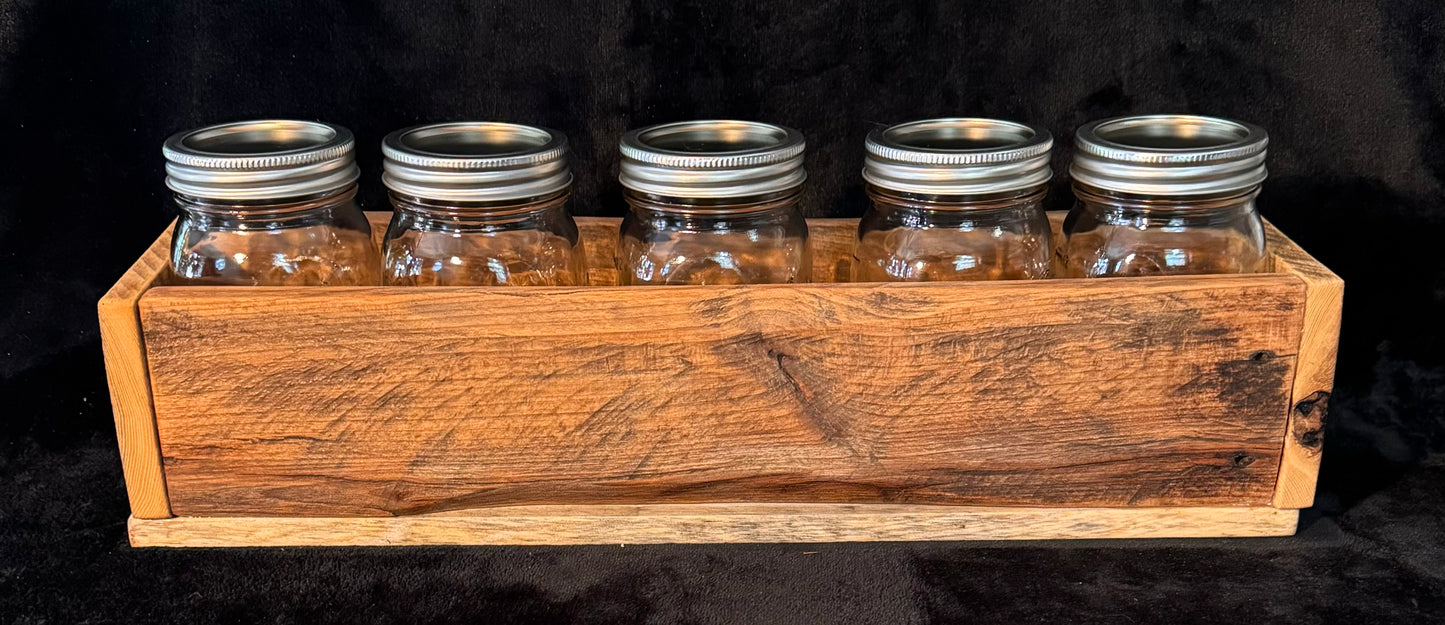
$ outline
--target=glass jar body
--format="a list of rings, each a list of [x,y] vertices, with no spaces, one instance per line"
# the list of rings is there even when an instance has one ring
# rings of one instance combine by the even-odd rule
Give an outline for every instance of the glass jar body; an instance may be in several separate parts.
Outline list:
[[[178,194],[174,198],[183,211],[172,236],[171,261],[174,276],[181,284],[264,286],[339,286],[378,285],[380,262],[365,215],[355,201],[355,184],[341,190],[310,198],[264,201],[207,200]]]
[[[897,192],[869,185],[870,206],[860,222],[850,278],[857,282],[1005,280],[1048,278],[1051,270],[1051,229],[1042,205],[1046,187],[975,197],[922,195]]]
[[[566,208],[571,195],[565,191],[549,196],[513,202],[437,202],[391,193],[391,199],[396,210],[385,237],[383,277],[387,285],[406,286],[574,286],[587,284],[586,260],[576,224]]]
[[[644,285],[802,283],[811,280],[811,257],[807,240],[807,226],[799,207],[799,191],[795,189],[753,198],[704,200],[687,198],[665,198],[627,190],[625,194],[631,209],[623,220],[615,261],[621,285]]]
[[[1263,225],[1253,203],[1259,188],[1223,196],[1150,198],[1113,193],[1076,184],[1077,201],[1064,224],[1064,243],[1059,247],[1058,262],[1063,277],[1105,277],[1128,276],[1249,273],[1261,270],[1266,254]]]

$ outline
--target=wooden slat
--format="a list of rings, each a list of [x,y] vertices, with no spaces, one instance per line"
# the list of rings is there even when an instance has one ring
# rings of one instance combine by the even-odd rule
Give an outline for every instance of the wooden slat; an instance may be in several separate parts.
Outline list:
[[[620,219],[612,218],[578,218],[578,228],[584,247],[588,269],[589,285],[599,286],[618,285],[618,277],[613,258],[616,248]]]
[[[140,301],[172,511],[179,515],[401,515],[496,505],[750,501],[867,502],[1089,506],[1267,505],[1274,494],[1304,294],[1302,282],[1288,274],[990,283],[634,288],[156,288]]]
[[[808,219],[809,243],[813,261],[812,278],[813,282],[849,282],[854,248],[858,227],[858,219],[833,219]]]
[[[167,271],[170,233],[168,228],[142,255],[99,301],[98,310],[102,346],[122,463],[132,515],[142,519],[162,519],[170,515],[161,463],[137,303],[146,290],[161,282]]]
[[[1276,271],[1299,277],[1307,287],[1300,344],[1297,350],[1297,368],[1291,391],[1292,400],[1287,433],[1284,439],[1282,460],[1273,505],[1279,508],[1306,508],[1313,504],[1322,452],[1324,419],[1332,389],[1343,300],[1343,281],[1272,226],[1267,229],[1268,242],[1274,257]]]
[[[1264,507],[1091,509],[1069,508],[985,508],[949,506],[712,504],[660,506],[541,506],[388,518],[309,518],[181,517],[158,521],[132,519],[129,528],[132,546],[213,547],[261,546],[530,545],[690,543],[801,543],[871,541],[923,541],[1284,536],[1295,533],[1298,511]]]

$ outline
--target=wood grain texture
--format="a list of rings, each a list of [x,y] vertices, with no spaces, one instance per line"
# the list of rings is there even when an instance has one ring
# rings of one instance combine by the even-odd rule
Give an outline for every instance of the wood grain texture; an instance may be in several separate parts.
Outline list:
[[[122,465],[133,517],[143,519],[158,519],[171,517],[162,469],[137,303],[145,291],[162,281],[167,274],[170,237],[169,230],[156,240],[98,302],[98,311],[102,346]]]
[[[612,218],[578,218],[579,233],[583,242],[589,277],[589,284],[599,286],[618,285],[618,274],[613,259],[617,246],[621,219]]]
[[[297,516],[402,515],[519,504],[753,502],[867,502],[1085,506],[1269,505],[1277,478],[1304,296],[1301,280],[1287,274],[991,283],[762,285],[733,287],[451,288],[156,288],[141,299],[141,311],[172,510],[178,515]]]
[[[694,543],[802,543],[872,541],[923,541],[1284,536],[1295,533],[1298,511],[1264,507],[1100,508],[990,508],[951,506],[787,504],[708,504],[702,505],[600,506],[541,506],[384,518],[181,517],[156,521],[132,519],[129,525],[130,543],[136,547],[237,547],[241,546],[534,545]]]
[[[1323,445],[1324,419],[1332,389],[1343,301],[1343,281],[1277,230],[1271,227],[1266,232],[1277,271],[1298,277],[1307,285],[1300,345],[1297,350],[1297,368],[1291,391],[1291,406],[1288,429],[1284,440],[1282,460],[1273,505],[1279,508],[1306,508],[1313,504]]]

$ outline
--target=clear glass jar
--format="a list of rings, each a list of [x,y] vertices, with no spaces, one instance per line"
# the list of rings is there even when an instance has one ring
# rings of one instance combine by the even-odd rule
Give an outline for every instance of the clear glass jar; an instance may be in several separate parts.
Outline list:
[[[1263,226],[1253,203],[1258,191],[1182,200],[1138,197],[1112,193],[1084,185],[1075,185],[1077,205],[1065,221],[1066,244],[1061,248],[1060,264],[1066,277],[1085,277],[1249,273],[1259,271],[1266,256]]]
[[[588,284],[585,255],[575,222],[568,211],[572,175],[567,165],[567,141],[560,133],[536,127],[490,122],[458,122],[415,127],[394,132],[383,140],[384,167],[383,182],[389,189],[395,211],[383,244],[385,282],[397,286],[572,286]]]
[[[358,171],[353,159],[354,139],[347,129],[319,122],[263,120],[218,125],[173,135],[162,149],[167,161],[167,182],[182,213],[172,236],[171,264],[175,280],[181,284],[269,286],[342,286],[379,284],[379,255],[366,218],[355,201]]]
[[[808,282],[812,265],[808,249],[806,223],[797,205],[799,193],[793,192],[733,200],[703,201],[645,195],[630,190],[625,193],[630,209],[623,222],[617,257],[620,284],[743,284]]]
[[[1058,264],[1065,277],[1095,277],[1248,273],[1264,270],[1267,254],[1262,222],[1254,202],[1265,176],[1266,133],[1254,125],[1215,118],[1179,115],[1158,115],[1109,119],[1088,124],[1078,131],[1076,154],[1071,169],[1077,202],[1064,223],[1065,240],[1058,250]]]
[[[386,284],[402,286],[571,286],[587,284],[587,267],[576,224],[566,209],[569,198],[567,191],[525,202],[469,204],[451,203],[440,205],[418,198],[391,193],[395,212],[384,243]]]
[[[1006,121],[970,118],[951,118],[911,122],[872,132],[865,143],[866,156],[863,174],[871,204],[859,224],[851,272],[853,282],[1036,279],[1049,277],[1051,268],[1051,227],[1042,206],[1051,172],[1048,159],[1053,140],[1046,130]]]
[[[615,258],[621,285],[636,285],[799,283],[811,280],[811,262],[806,224],[798,204],[805,175],[802,165],[805,142],[797,131],[767,124],[738,121],[691,121],[631,130],[622,139],[621,181],[630,210],[624,219]]]

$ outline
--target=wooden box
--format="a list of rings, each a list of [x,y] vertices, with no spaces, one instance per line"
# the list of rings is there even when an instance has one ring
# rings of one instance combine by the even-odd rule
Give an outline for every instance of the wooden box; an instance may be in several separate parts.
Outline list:
[[[617,219],[581,218],[595,286],[576,288],[270,288],[165,286],[169,234],[160,237],[99,303],[105,357],[131,508],[130,541],[137,546],[647,543],[1238,536],[1289,535],[1312,498],[1320,459],[1321,421],[1331,388],[1343,282],[1270,226],[1273,272],[1251,275],[976,283],[856,284],[828,282],[847,273],[856,220],[810,220],[817,284],[618,288],[611,262]],[[372,214],[378,240],[387,215]]]

